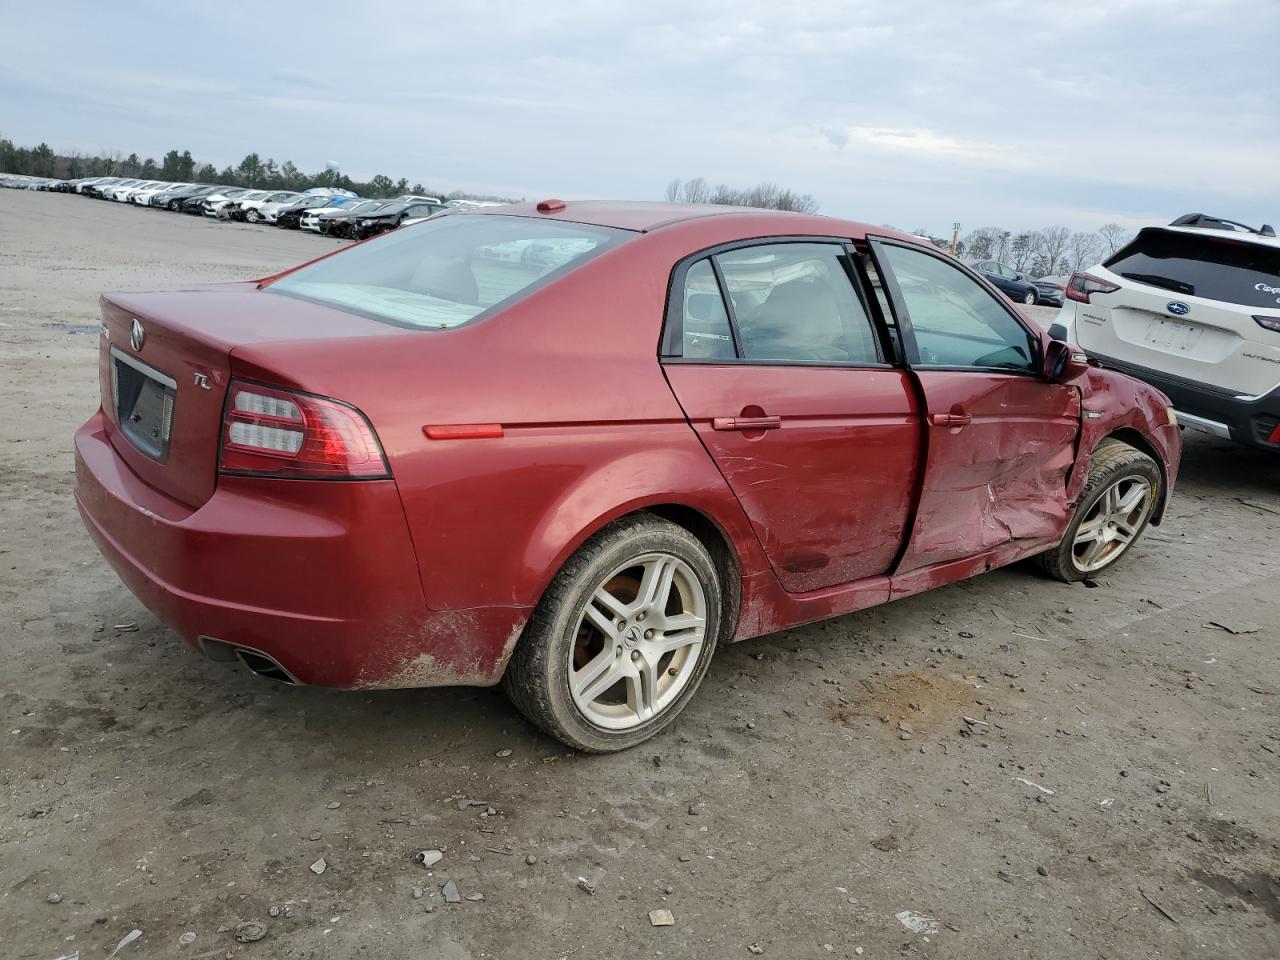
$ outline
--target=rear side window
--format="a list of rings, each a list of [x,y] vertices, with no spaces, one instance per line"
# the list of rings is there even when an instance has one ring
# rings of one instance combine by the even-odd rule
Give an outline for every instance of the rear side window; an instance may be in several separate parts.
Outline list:
[[[735,358],[735,349],[729,319],[710,260],[701,260],[688,269],[685,277],[683,297],[683,357],[687,359],[719,360]]]
[[[719,254],[715,258],[723,276],[736,323],[743,359],[762,361],[798,361],[865,364],[880,362],[873,330],[841,259],[846,256],[843,247],[835,244],[797,242],[751,246]]]
[[[451,215],[398,230],[290,273],[268,286],[266,290],[327,305],[400,326],[427,329],[447,329],[508,306],[633,235],[628,231],[568,222],[495,215]]]
[[[1106,269],[1127,279],[1176,294],[1200,297],[1254,307],[1280,308],[1280,248],[1233,239],[1182,233],[1157,229],[1144,229],[1133,241],[1104,263]]]

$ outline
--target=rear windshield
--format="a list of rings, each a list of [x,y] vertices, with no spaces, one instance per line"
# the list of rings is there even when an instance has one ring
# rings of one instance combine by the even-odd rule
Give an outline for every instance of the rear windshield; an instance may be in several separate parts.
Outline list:
[[[325,304],[375,319],[410,328],[441,329],[453,327],[505,307],[572,270],[632,235],[629,231],[574,223],[510,216],[454,214],[405,227],[293,272],[271,284],[266,290]]]
[[[1255,307],[1280,307],[1280,248],[1234,239],[1179,233],[1157,229],[1147,229],[1103,264],[1111,271],[1133,281],[1176,293]]]

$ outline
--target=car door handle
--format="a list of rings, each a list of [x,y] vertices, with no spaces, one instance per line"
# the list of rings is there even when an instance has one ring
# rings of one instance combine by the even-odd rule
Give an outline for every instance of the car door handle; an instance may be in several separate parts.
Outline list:
[[[781,416],[762,416],[760,417],[718,417],[712,419],[712,429],[719,431],[747,431],[781,429]]]
[[[972,423],[972,416],[966,413],[937,413],[930,415],[929,420],[931,424],[936,426],[961,427]]]

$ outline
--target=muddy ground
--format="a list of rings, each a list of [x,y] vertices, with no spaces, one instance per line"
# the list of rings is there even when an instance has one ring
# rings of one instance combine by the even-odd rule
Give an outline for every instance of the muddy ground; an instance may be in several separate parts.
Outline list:
[[[1191,434],[1168,520],[1095,588],[1060,585],[1015,567],[881,608],[722,649],[691,708],[657,740],[617,757],[580,757],[531,730],[496,691],[471,689],[354,693],[277,686],[191,652],[125,590],[90,543],[73,506],[71,432],[96,408],[96,297],[101,290],[249,278],[331,249],[332,241],[268,228],[223,224],[69,196],[0,191],[0,625],[0,958],[104,957],[134,927],[144,932],[120,957],[350,958],[849,957],[1274,957],[1280,954],[1280,664],[1275,647],[1280,628],[1280,460]],[[239,944],[237,924],[262,921],[265,939]],[[426,848],[445,853],[430,871],[412,857]],[[439,891],[451,879],[466,899],[445,905]],[[671,910],[674,926],[650,926],[653,909]]]

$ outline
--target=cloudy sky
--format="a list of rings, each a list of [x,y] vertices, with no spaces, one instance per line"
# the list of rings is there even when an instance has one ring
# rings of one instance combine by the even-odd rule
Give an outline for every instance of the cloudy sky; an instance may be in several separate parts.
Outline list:
[[[1072,0],[1064,2],[913,0],[888,3],[779,0],[600,2],[342,2],[202,4],[200,13],[171,2],[121,0],[109,5],[53,1],[7,9],[0,22],[0,134],[28,146],[43,140],[60,150],[120,150],[158,158],[174,147],[223,167],[253,151],[315,171],[331,160],[358,178],[381,172],[431,186],[521,196],[660,198],[670,178],[697,176],[740,187],[767,180],[813,195],[825,213],[941,234],[991,223],[1023,229],[1056,223],[1089,230],[1110,219],[1133,225],[1198,210],[1252,222],[1280,220],[1280,0]]]

